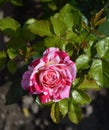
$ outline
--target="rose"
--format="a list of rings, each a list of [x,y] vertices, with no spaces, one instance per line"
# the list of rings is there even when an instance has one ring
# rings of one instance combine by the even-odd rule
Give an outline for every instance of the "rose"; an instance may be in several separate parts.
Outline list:
[[[42,103],[46,103],[52,101],[56,102],[62,99],[67,98],[69,97],[71,85],[76,76],[76,67],[74,62],[70,60],[70,57],[64,52],[59,50],[59,48],[57,48],[51,47],[44,51],[42,58],[33,60],[29,67],[28,66],[28,71],[26,71],[23,75],[21,83],[23,88],[29,92],[31,94],[36,94],[39,98]]]

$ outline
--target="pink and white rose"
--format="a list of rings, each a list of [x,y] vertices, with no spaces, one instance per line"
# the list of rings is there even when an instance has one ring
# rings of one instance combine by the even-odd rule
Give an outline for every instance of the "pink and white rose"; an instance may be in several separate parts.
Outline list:
[[[28,71],[26,71],[23,75],[21,83],[23,88],[29,92],[30,94],[34,94],[38,95],[40,100],[42,103],[46,103],[52,101],[56,102],[65,98],[67,98],[69,97],[71,85],[76,76],[76,67],[74,62],[70,60],[70,58],[64,51],[60,51],[59,48],[52,47],[47,49],[46,49],[43,54],[42,58],[33,60],[29,67],[28,66]]]

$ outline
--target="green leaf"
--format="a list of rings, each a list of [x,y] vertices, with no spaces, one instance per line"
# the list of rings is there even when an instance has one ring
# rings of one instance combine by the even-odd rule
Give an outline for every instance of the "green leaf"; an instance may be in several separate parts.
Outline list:
[[[11,74],[14,74],[16,72],[17,68],[16,62],[12,60],[9,60],[7,64],[8,70]]]
[[[53,103],[51,109],[51,113],[50,114],[51,118],[53,121],[53,122],[58,124],[60,121],[60,113],[58,103]]]
[[[25,41],[31,41],[35,39],[36,37],[37,36],[28,30],[28,25],[29,24],[25,23],[22,29],[22,36]]]
[[[18,55],[15,49],[11,48],[8,48],[7,51],[7,53],[10,59],[12,60]]]
[[[109,36],[109,32],[107,28],[109,28],[109,15],[104,23],[103,23],[98,27],[98,31],[102,34],[108,36]]]
[[[59,106],[59,109],[63,117],[65,117],[65,116],[68,112],[68,99],[64,99],[58,102]]]
[[[6,52],[4,51],[0,51],[0,59],[5,58],[6,58]]]
[[[3,18],[5,19],[1,19],[0,22],[0,30],[2,31],[7,35],[11,37],[15,37],[20,35],[20,24],[12,18]]]
[[[33,58],[37,58],[42,56],[42,54],[46,48],[44,42],[38,42],[32,45],[33,50],[34,48],[35,54],[34,53]]]
[[[47,47],[51,47],[56,46],[54,47],[62,48],[62,46],[67,42],[65,40],[60,38],[61,37],[55,36],[51,37],[46,37],[44,40],[44,45]]]
[[[0,61],[0,71],[6,67],[6,58],[1,58]]]
[[[30,31],[31,32],[34,34],[36,34],[42,37],[45,36],[52,36],[51,29],[50,30],[50,25],[49,21],[45,20],[34,20],[36,21],[32,21],[31,24],[28,25],[28,28]]]
[[[109,62],[99,59],[95,59],[97,60],[94,60],[90,70],[89,72],[89,76],[94,79],[97,83],[99,85],[102,87],[109,87]]]
[[[23,5],[23,1],[21,0],[10,0],[11,3],[17,6],[22,6]]]
[[[66,43],[66,50],[67,54],[71,57],[73,53],[73,49],[74,47],[72,43],[68,43],[67,45]]]
[[[78,70],[85,69],[86,69],[90,66],[89,62],[90,64],[90,59],[88,55],[83,55],[85,54],[81,55],[76,59],[76,65]]]
[[[66,39],[72,42],[73,43],[77,42],[76,41],[76,38],[79,36],[71,30],[67,30],[66,33]]]
[[[80,28],[81,24],[81,15],[80,11],[76,9],[72,6],[70,4],[66,4],[61,10],[59,14],[59,17],[61,21],[63,21],[66,25],[68,29],[70,29],[74,26],[79,26]]]
[[[13,48],[15,50],[22,49],[20,48],[26,47],[25,41],[21,38],[23,37],[19,37],[15,38],[11,38],[7,45],[7,48]]]
[[[87,104],[91,102],[91,98],[84,92],[79,90],[72,90],[72,94],[71,92],[72,97],[72,101],[77,104],[83,104],[81,105]]]
[[[73,104],[73,103],[70,99],[69,104],[68,116],[70,120],[70,121],[76,124],[78,124],[80,122],[82,115],[82,113],[80,107],[79,108],[78,104]]]
[[[44,39],[45,46],[48,47],[52,47],[53,46],[58,47],[58,44],[60,40],[59,37],[55,36],[53,37],[48,37]]]
[[[7,45],[7,53],[9,57],[9,58],[13,60],[16,56],[19,56],[19,50],[25,50],[26,48],[25,40],[24,42],[22,38],[21,40],[21,37],[17,38],[12,38]]]
[[[100,57],[106,59],[104,60],[109,60],[109,37],[107,37],[103,39],[97,43],[97,50],[98,54]]]
[[[6,95],[6,103],[5,104],[7,105],[12,104],[18,102],[21,98],[21,97],[25,95],[26,93],[20,85],[19,87],[20,81],[15,80],[17,81],[13,82],[12,86],[11,86]]]
[[[42,2],[50,2],[54,0],[52,0],[39,0]]]
[[[5,3],[6,0],[0,0],[0,6],[4,3]]]
[[[84,78],[83,82],[77,86],[79,88],[77,89],[84,90],[89,90],[90,89],[95,90],[99,90],[100,88],[97,83],[93,80],[92,80],[85,78]]]
[[[92,41],[89,37],[88,41],[90,42],[86,42],[87,46],[88,47],[84,48],[84,51],[86,54],[87,55],[90,57],[93,55],[95,54],[93,53],[96,53],[93,46],[94,44],[94,40],[95,42],[94,38]]]
[[[58,14],[54,15],[56,16],[50,18],[51,22],[52,23],[55,34],[59,36],[64,35],[65,35],[66,30],[67,28],[65,24],[59,19]]]

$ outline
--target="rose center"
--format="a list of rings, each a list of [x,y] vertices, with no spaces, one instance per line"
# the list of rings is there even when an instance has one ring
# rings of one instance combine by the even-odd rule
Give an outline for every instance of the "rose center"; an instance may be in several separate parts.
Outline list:
[[[59,82],[60,80],[60,73],[58,71],[54,70],[44,70],[46,71],[42,71],[40,74],[39,78],[40,82],[42,85],[43,86],[51,88],[55,87]]]

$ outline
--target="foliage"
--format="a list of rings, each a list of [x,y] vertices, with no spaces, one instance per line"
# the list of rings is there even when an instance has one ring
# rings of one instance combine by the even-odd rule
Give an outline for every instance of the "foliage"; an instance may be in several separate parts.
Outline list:
[[[78,123],[81,119],[82,115],[81,109],[81,105],[85,105],[91,102],[91,96],[90,98],[86,90],[98,90],[102,87],[109,88],[109,33],[107,30],[109,19],[107,15],[107,19],[103,16],[104,10],[102,9],[89,19],[86,18],[86,17],[77,6],[77,2],[67,0],[67,2],[64,2],[64,6],[61,2],[59,8],[56,6],[59,1],[47,0],[41,0],[41,2],[45,2],[51,10],[58,10],[48,18],[48,17],[42,20],[40,20],[33,18],[28,19],[21,27],[21,24],[13,18],[8,18],[0,19],[0,30],[11,39],[6,44],[6,49],[1,51],[0,52],[0,68],[3,69],[3,64],[7,64],[6,65],[9,71],[13,75],[19,74],[17,64],[18,60],[22,61],[27,68],[28,63],[34,58],[39,57],[45,49],[52,46],[59,47],[61,50],[66,51],[73,61],[75,61],[77,68],[77,76],[75,80],[72,85],[70,96],[70,98],[59,101],[61,102],[45,104],[51,107],[51,112],[50,114],[52,119],[55,123],[59,123],[61,117],[68,115],[70,121],[74,123]],[[27,93],[19,87],[20,81],[15,81],[12,86],[8,92],[6,98],[6,104],[16,103],[22,96]],[[16,5],[21,6],[23,1],[19,0],[10,0],[10,2]],[[24,66],[20,67],[22,75],[23,73]],[[38,100],[37,96],[34,96],[35,101],[40,103]],[[6,1],[7,0],[2,0],[0,4]],[[18,83],[18,87],[16,83],[16,82]],[[101,2],[105,2],[104,0]]]
[[[21,0],[1,0],[0,3],[0,5],[5,4],[3,3],[9,2],[17,6],[22,6],[23,5],[23,1]]]

